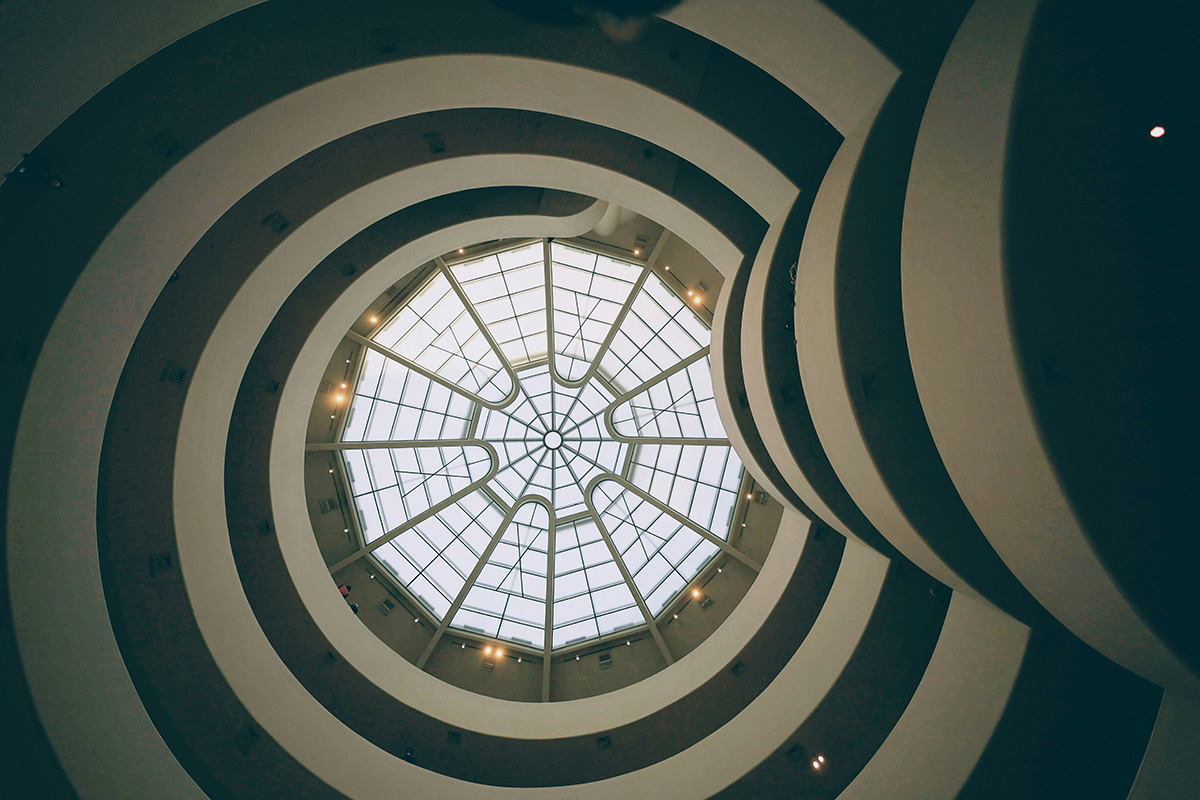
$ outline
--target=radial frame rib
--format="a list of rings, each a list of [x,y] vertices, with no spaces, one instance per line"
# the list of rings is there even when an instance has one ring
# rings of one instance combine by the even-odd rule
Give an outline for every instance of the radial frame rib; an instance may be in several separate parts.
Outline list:
[[[599,520],[600,515],[592,500],[593,491],[598,484],[605,480],[612,480],[685,526],[689,528],[756,572],[761,572],[763,565],[725,540],[721,539],[689,518],[675,511],[648,493],[635,486],[621,476],[611,473],[596,475],[589,483],[585,491],[584,502]]]
[[[519,509],[527,503],[532,502],[542,505],[549,513],[551,530],[553,526],[554,513],[551,504],[539,495],[523,495],[508,511],[479,558],[475,566],[463,585],[449,609],[443,617],[430,641],[416,663],[417,668],[423,670],[428,659],[450,625],[453,618],[461,607],[502,538]]]
[[[439,441],[435,440],[427,442],[403,442],[331,443],[313,443],[306,446],[311,451],[384,448],[395,449],[438,447],[476,446],[487,450],[491,458],[491,466],[484,476],[455,493],[375,540],[365,545],[330,568],[330,573],[334,574],[453,504],[474,491],[483,488],[499,471],[498,453],[490,443],[480,440],[455,440]]]

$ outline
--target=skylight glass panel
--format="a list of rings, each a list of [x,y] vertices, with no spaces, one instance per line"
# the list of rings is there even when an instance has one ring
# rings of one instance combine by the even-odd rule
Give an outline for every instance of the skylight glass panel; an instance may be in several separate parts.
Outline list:
[[[497,402],[506,398],[512,389],[511,380],[503,370],[503,363],[484,335],[443,272],[436,272],[412,297],[373,337],[373,341],[399,354],[440,377],[489,402]]]
[[[634,446],[628,479],[631,484],[641,489],[720,538],[725,539],[738,501],[743,465],[730,446],[642,444]]]
[[[706,324],[648,268],[553,242],[548,307],[544,242],[539,241],[447,267],[443,263],[372,338],[384,353],[366,348],[341,435],[341,453],[363,541],[390,575],[440,622],[455,608],[451,628],[535,648],[567,648],[649,623],[636,597],[640,596],[654,616],[664,611],[720,550],[692,525],[726,540],[743,472],[716,415]],[[604,418],[612,407],[614,427],[626,441],[614,440]],[[659,500],[692,522],[685,525],[659,507]],[[637,393],[614,408],[618,393],[639,388]]]
[[[482,491],[474,491],[458,502],[404,532],[391,541],[374,551],[374,557],[418,598],[435,617],[444,617],[465,585],[466,579],[474,569],[492,537],[504,519],[504,512]]]
[[[711,377],[711,359],[707,356],[658,381],[614,409],[613,424],[618,434],[627,437],[668,438],[725,439],[726,435],[717,411]]]
[[[539,240],[533,244],[456,265],[450,269],[510,364],[515,367],[546,358],[548,349],[544,257],[543,242]]]
[[[367,349],[345,424],[341,440],[351,442],[374,441],[405,441],[463,439],[467,434],[475,404],[468,398],[375,351]]]
[[[556,533],[554,569],[554,591],[552,648],[559,648],[645,623],[633,596],[602,537],[594,519],[586,518],[557,528]]]
[[[342,451],[349,484],[359,516],[365,541],[369,543],[482,479],[491,467],[492,459],[486,449],[478,445],[449,447],[416,447],[355,449]]]
[[[554,351],[554,366],[558,375],[569,382],[582,379],[599,353],[602,345],[644,268],[605,256],[587,252],[555,242],[551,245],[552,267]]]
[[[677,296],[656,275],[650,274],[635,298],[628,313],[616,333],[600,364],[601,370],[619,391],[627,392],[656,377],[709,344],[711,336],[708,328],[684,302]]]
[[[451,626],[542,648],[544,642],[550,512],[540,503],[527,502],[517,508],[510,523],[503,528],[500,539],[452,621]]]

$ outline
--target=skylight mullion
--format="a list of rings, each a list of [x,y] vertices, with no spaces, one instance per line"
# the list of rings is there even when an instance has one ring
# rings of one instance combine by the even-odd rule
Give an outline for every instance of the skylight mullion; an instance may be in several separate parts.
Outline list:
[[[553,607],[554,603],[556,532],[557,524],[555,513],[551,511],[548,525],[547,548],[547,563],[543,657],[542,691],[541,698],[543,702],[550,702],[550,676],[553,634]]]
[[[650,632],[668,665],[674,664],[674,660],[660,631],[645,601],[633,580],[611,537],[599,515],[592,511],[598,529],[610,552],[629,590],[642,613]],[[592,609],[595,617],[595,607],[593,602]]]
[[[756,572],[761,571],[762,565],[727,541],[718,537],[710,531],[656,499],[653,495],[635,486],[619,475],[610,473],[593,478],[590,485],[594,486],[602,480],[612,480],[680,523],[691,529],[749,567]],[[590,492],[585,492],[585,499],[594,511],[590,498]]]
[[[543,239],[543,286],[545,302],[545,313],[547,337],[547,355],[552,381],[557,373],[555,362],[556,351],[555,336],[553,285],[553,265],[551,252],[552,248],[550,239]],[[548,694],[548,682],[544,691]],[[549,699],[545,696],[544,701]]]
[[[452,289],[456,294],[495,354],[499,359],[502,367],[509,377],[515,387],[519,385],[519,379],[504,353],[492,336],[487,326],[468,297],[457,279],[441,258],[434,259],[446,277]]]
[[[563,385],[572,387],[583,386],[593,377],[599,368],[600,363],[606,354],[622,323],[632,307],[634,301],[640,292],[651,272],[651,264],[647,262],[616,317],[610,326],[609,331],[584,375],[580,379],[571,381],[561,380]]]
[[[420,364],[399,354],[391,349],[359,335],[350,330],[345,337],[373,350],[384,356],[474,402],[488,408],[495,409],[504,407],[510,403],[515,393],[515,389],[509,393],[509,396],[499,401],[489,401],[477,394],[462,387]]]
[[[519,500],[508,512],[487,546],[477,561],[476,565],[460,590],[416,664],[418,669],[424,669],[425,664],[436,646],[477,581],[484,567],[488,562],[491,556],[517,511],[524,503]]]
[[[345,567],[396,538],[396,537],[465,497],[473,491],[488,483],[498,473],[498,454],[493,446],[485,441],[473,441],[462,444],[483,448],[490,454],[491,465],[487,473],[478,480],[470,483],[460,491],[452,494],[441,502],[379,537],[335,564],[330,569],[331,574],[335,574]],[[410,447],[439,446],[450,446],[446,443],[405,442],[401,446]],[[309,445],[308,449],[338,449],[316,447]]]

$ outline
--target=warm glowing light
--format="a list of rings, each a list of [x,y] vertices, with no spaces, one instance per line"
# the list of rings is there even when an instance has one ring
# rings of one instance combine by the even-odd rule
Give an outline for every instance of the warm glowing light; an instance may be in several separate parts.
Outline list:
[[[496,654],[499,658],[500,657],[504,655],[504,651],[502,649],[498,649],[496,650]]]
[[[665,266],[665,271],[670,271],[670,266]]]
[[[340,394],[336,396],[336,400],[337,402],[341,402],[344,400],[344,396]]]
[[[632,253],[636,256],[640,255],[640,249],[634,249]]]
[[[492,652],[492,648],[489,646],[485,648],[485,652],[486,654],[490,654]]]
[[[700,592],[698,589],[694,589],[692,593],[694,598],[695,597],[699,597],[700,596]]]
[[[751,500],[753,497],[754,496],[750,493],[749,492],[746,496],[747,501],[748,500]]]
[[[673,615],[674,620],[675,619],[678,619],[678,615],[677,613]]]
[[[812,765],[815,769],[819,769],[820,765],[818,761],[814,761],[813,760]]]
[[[372,315],[369,319],[370,323],[374,324],[378,322],[378,318]]]
[[[458,251],[459,254],[463,254],[465,251],[465,249],[463,248],[459,248]]]
[[[1150,131],[1150,136],[1154,138],[1161,138],[1165,133],[1165,128],[1162,126],[1154,126]]]
[[[690,297],[694,295],[694,293],[692,290],[688,290],[687,294]]]
[[[346,389],[347,388],[347,384],[346,383],[342,383],[341,386],[342,389]]]
[[[697,295],[694,299],[694,301],[697,305],[698,304],[701,302],[701,298],[698,296]]]
[[[818,756],[818,760],[820,763],[824,763],[825,761],[824,757],[821,755]]]
[[[331,419],[335,419],[336,418],[335,415],[331,415]]]

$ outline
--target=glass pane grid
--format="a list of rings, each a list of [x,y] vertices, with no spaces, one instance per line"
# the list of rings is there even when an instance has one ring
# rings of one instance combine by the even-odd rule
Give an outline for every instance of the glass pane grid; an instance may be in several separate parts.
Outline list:
[[[455,628],[534,647],[561,648],[646,624],[634,587],[654,615],[666,608],[719,551],[716,545],[613,479],[597,482],[591,515],[583,489],[597,477],[617,475],[719,537],[726,538],[743,468],[728,445],[663,444],[653,440],[726,438],[716,411],[708,357],[665,375],[708,345],[709,331],[692,310],[647,268],[555,242],[551,246],[549,309],[542,241],[447,268],[473,308],[468,309],[444,272],[436,272],[375,335],[375,341],[457,387],[449,389],[390,356],[366,351],[342,437],[345,442],[440,441],[473,437],[496,448],[495,475],[483,487],[468,492],[493,467],[491,455],[480,445],[342,450],[342,455],[367,544],[401,528],[401,533],[375,551],[376,558],[440,620],[460,601],[450,624]],[[615,395],[643,384],[647,387],[614,410],[615,428],[634,443],[613,441],[602,419]],[[633,583],[627,582],[599,528],[601,518]],[[407,530],[411,519],[444,503],[457,492],[465,495]],[[599,376],[577,388],[561,384],[584,376],[598,358]],[[575,518],[555,527],[555,557],[548,555],[550,519]],[[545,500],[520,504],[502,531],[506,510],[528,495]],[[553,370],[547,359],[548,323],[554,324]],[[517,366],[515,393],[503,364]],[[547,592],[552,592],[551,629],[546,631]],[[478,316],[497,346],[494,350],[475,320]],[[505,405],[500,409],[476,404],[475,398]],[[619,331],[611,326],[625,313]]]
[[[399,311],[396,315],[375,333],[372,340],[489,402],[498,402],[506,397],[511,388],[506,374],[500,379],[503,368],[501,359],[492,348],[444,274],[439,271],[432,276]]]
[[[725,432],[718,415],[711,378],[711,359],[706,357],[691,364],[686,368],[655,383],[616,408],[613,415],[614,428],[621,436],[653,438],[725,438]]]
[[[653,617],[658,614],[680,593],[719,549],[695,531],[679,522],[652,503],[638,496],[614,481],[598,483],[593,499],[602,520]],[[698,551],[707,556],[701,559],[693,556]]]
[[[548,348],[543,246],[540,241],[527,246],[457,265],[451,269],[462,288],[510,364],[515,367],[546,357]]]
[[[573,381],[581,379],[595,358],[642,271],[641,267],[577,249],[555,242],[552,246],[553,317],[555,336],[555,369],[564,380]]]
[[[711,338],[709,328],[655,275],[651,274],[638,294],[600,363],[601,372],[622,392],[626,392],[656,377],[709,344]]]

